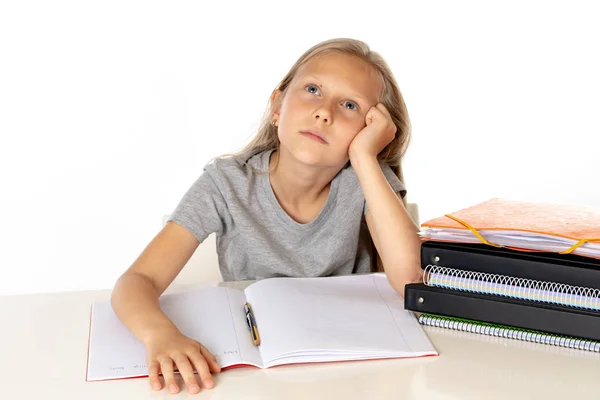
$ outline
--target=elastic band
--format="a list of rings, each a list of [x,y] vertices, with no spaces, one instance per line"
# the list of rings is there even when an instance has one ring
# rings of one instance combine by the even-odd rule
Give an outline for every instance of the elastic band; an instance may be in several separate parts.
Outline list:
[[[559,253],[561,254],[568,254],[570,253],[580,246],[587,242],[598,241],[600,241],[600,238],[585,238],[587,239],[582,239],[578,241],[578,242],[568,249],[562,252]]]
[[[483,238],[476,229],[471,226],[467,223],[451,215],[447,214],[445,216],[459,223],[467,228],[473,232],[473,233],[482,243],[496,247],[504,247],[502,246],[490,243]],[[559,253],[560,254],[569,254],[582,245],[587,242],[595,242],[600,241],[600,238],[586,238],[580,240],[568,249]]]
[[[455,217],[448,214],[445,215],[445,216],[459,223],[467,228],[472,231],[475,236],[484,244],[496,247],[502,247],[502,246],[495,244],[490,243],[481,236],[478,231],[467,223]]]

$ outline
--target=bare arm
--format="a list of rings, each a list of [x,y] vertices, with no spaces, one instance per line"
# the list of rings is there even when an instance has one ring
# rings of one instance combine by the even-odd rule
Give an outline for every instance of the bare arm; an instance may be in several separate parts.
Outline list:
[[[164,375],[166,385],[171,393],[179,392],[179,387],[174,377],[175,365],[182,375],[190,393],[197,393],[200,389],[192,370],[196,369],[205,387],[211,388],[213,384],[210,372],[219,372],[219,367],[214,356],[200,343],[184,336],[160,308],[159,298],[179,273],[198,247],[199,242],[187,229],[170,221],[148,245],[130,267],[119,277],[112,292],[111,303],[115,313],[125,326],[146,346],[150,383],[154,389],[159,390],[162,386],[159,379],[159,371]]]
[[[365,218],[372,238],[391,286],[404,297],[404,288],[407,283],[415,282],[420,279],[420,239],[418,235],[418,228],[412,220],[402,201],[392,189],[379,165],[377,155],[396,137],[397,127],[392,120],[390,113],[382,103],[378,103],[367,112],[365,118],[366,125],[353,139],[349,148],[349,157],[363,191],[368,208]]]
[[[121,276],[116,282],[111,299],[113,309],[123,323],[137,338],[143,342],[147,341],[149,333],[159,328],[175,329],[174,325],[160,309],[158,299],[179,273],[195,251],[199,244],[197,240],[188,230],[177,224],[169,222],[148,245],[134,262]]]
[[[372,238],[383,265],[386,274],[393,288],[404,297],[404,286],[408,283],[419,281],[421,275],[420,266],[420,240],[417,234],[418,228],[413,221],[398,195],[392,190],[375,157],[354,155],[353,164],[363,190],[368,207],[367,213],[365,218]]]

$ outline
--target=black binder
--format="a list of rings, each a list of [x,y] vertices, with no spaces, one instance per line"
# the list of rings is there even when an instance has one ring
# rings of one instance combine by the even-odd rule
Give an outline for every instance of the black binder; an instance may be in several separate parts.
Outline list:
[[[405,288],[405,309],[416,312],[462,318],[502,325],[512,326],[555,334],[600,341],[600,311],[586,310],[553,304],[529,301],[497,296],[458,291],[439,287],[433,287],[421,283],[417,284],[407,284]]]
[[[545,252],[530,252],[496,247],[484,244],[470,244],[432,241],[424,241],[421,245],[421,266],[424,270],[428,265],[432,265],[469,271],[475,271],[503,275],[540,281],[553,282],[596,289],[600,289],[600,260],[593,258],[570,254],[564,254]]]

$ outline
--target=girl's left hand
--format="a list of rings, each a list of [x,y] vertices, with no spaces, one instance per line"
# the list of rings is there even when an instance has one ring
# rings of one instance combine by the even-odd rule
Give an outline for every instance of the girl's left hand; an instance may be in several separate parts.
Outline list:
[[[365,117],[366,126],[358,133],[352,141],[349,147],[349,155],[363,153],[376,157],[394,138],[397,130],[396,126],[393,122],[389,113],[385,106],[381,102],[368,111]]]

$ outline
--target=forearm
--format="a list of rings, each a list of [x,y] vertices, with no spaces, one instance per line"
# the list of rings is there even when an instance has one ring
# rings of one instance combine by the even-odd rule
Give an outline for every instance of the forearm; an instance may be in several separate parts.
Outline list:
[[[375,157],[367,155],[351,154],[351,161],[363,190],[369,213],[369,228],[387,276],[392,286],[403,295],[404,291],[404,285],[418,279],[420,275],[420,240],[417,233],[418,229],[397,194],[392,190]]]
[[[132,273],[121,276],[115,286],[111,298],[111,303],[114,311],[123,324],[142,342],[147,343],[153,332],[161,330],[177,330],[176,326],[164,313],[161,309],[158,301],[159,297],[158,292],[150,280],[141,274]]]

